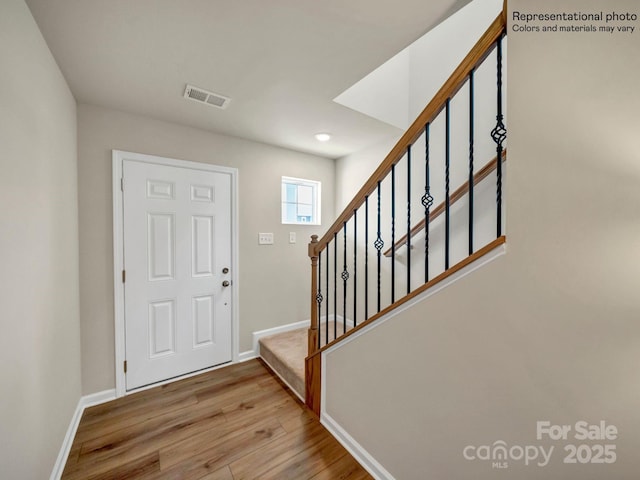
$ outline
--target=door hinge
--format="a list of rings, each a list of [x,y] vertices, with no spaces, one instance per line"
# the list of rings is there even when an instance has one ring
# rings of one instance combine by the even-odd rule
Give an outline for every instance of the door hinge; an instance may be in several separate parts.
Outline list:
[[[126,279],[126,271],[124,270],[122,270],[122,283],[125,283]]]
[[[121,191],[124,191],[124,180],[122,176],[121,179]]]
[[[127,371],[127,362],[125,359],[124,364],[124,372],[126,375]]]

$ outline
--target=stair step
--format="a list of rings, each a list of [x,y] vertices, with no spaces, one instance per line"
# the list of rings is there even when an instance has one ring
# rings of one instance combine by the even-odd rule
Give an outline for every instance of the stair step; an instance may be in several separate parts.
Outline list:
[[[301,399],[304,399],[305,385],[304,379],[305,371],[304,363],[307,353],[307,328],[302,328],[261,338],[259,341],[260,349],[260,355],[263,359],[289,386]]]
[[[261,358],[273,369],[293,391],[300,398],[304,401],[305,391],[305,359],[307,355],[307,348],[308,328],[301,328],[261,338],[259,342]],[[323,346],[327,343],[325,339],[326,328],[323,322],[319,328]],[[328,326],[329,330],[329,340],[333,340],[334,321],[330,321]],[[342,323],[338,322],[337,329],[338,336],[342,333],[343,329]]]

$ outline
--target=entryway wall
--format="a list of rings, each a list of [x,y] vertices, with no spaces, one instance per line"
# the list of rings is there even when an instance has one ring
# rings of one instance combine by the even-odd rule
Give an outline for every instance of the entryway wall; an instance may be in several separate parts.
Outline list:
[[[239,350],[241,354],[252,349],[251,332],[309,318],[307,285],[308,277],[307,243],[311,234],[321,234],[334,218],[334,164],[333,160],[212,133],[188,127],[81,103],[78,107],[78,183],[80,255],[80,301],[82,360],[82,387],[84,395],[115,388],[112,216],[111,151],[116,149],[239,168],[239,207],[240,341]],[[280,182],[283,175],[322,181],[322,226],[280,225]],[[258,232],[274,232],[275,245],[258,245]],[[289,232],[296,232],[297,243],[289,244]]]
[[[49,477],[81,392],[78,278],[78,234],[76,172],[76,103],[24,0],[1,0],[0,8],[0,142],[2,146],[0,184],[0,303],[2,310],[0,317],[0,382],[2,389],[0,404],[0,479],[45,479]]]

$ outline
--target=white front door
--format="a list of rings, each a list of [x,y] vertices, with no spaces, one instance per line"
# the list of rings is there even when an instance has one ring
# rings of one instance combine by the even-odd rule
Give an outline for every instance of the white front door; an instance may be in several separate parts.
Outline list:
[[[124,298],[126,374],[126,389],[129,390],[227,362],[232,361],[231,228],[231,177],[225,173],[163,165],[125,159],[122,166],[123,182],[124,267],[125,271]]]

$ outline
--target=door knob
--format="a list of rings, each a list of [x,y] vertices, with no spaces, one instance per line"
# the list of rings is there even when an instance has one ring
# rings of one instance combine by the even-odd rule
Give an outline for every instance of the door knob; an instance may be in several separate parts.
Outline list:
[[[230,282],[227,280],[226,280],[222,282],[222,286],[225,287],[226,287],[230,286]]]

